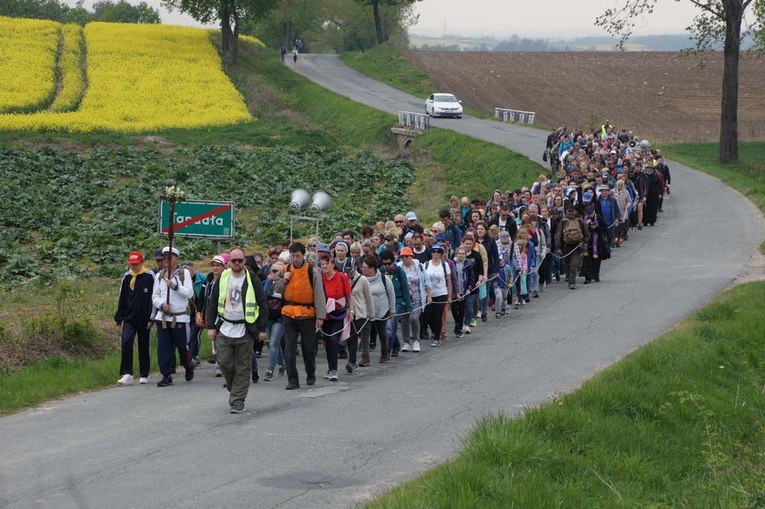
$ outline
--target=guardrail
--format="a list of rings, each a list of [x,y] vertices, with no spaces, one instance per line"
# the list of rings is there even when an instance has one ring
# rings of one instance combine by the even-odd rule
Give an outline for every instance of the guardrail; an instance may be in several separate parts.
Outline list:
[[[428,131],[430,126],[430,118],[428,115],[420,113],[403,111],[398,111],[399,125],[412,128]]]
[[[534,124],[535,112],[524,111],[501,108],[495,108],[495,117],[499,118],[501,121],[506,122],[510,121],[530,124]]]

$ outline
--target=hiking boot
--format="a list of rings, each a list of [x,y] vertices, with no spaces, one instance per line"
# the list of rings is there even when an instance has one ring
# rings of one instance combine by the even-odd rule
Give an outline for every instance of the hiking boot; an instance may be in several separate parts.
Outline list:
[[[272,381],[273,379],[273,371],[269,370],[267,370],[264,379],[264,381]]]
[[[134,382],[134,377],[130,374],[125,374],[119,379],[117,383],[122,386],[128,385],[132,385]]]
[[[194,377],[194,369],[193,364],[190,364],[188,368],[185,371],[185,380],[188,382],[192,381]]]
[[[421,350],[420,342],[419,340],[415,340],[413,341],[412,352],[419,353]]]
[[[164,376],[157,384],[158,387],[163,387],[170,386],[174,385],[171,376],[167,375],[169,376]]]
[[[306,381],[307,385],[312,386],[315,384],[316,379],[315,375],[308,375]]]
[[[288,390],[295,390],[300,388],[299,383],[295,382],[289,382],[285,389]]]
[[[230,413],[233,414],[240,414],[244,412],[245,412],[245,408],[243,404],[231,404],[230,407]]]

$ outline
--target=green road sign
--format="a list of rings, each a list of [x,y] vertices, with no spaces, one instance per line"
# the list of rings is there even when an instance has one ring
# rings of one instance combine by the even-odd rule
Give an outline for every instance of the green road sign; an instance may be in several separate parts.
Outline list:
[[[199,237],[230,238],[234,236],[235,213],[234,204],[230,202],[184,201],[175,204],[174,215],[174,234],[180,236]],[[160,234],[167,235],[169,230],[170,203],[160,200]]]

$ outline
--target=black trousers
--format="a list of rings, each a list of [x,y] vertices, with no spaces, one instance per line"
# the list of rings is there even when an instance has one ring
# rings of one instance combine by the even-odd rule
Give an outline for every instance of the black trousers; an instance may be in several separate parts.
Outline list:
[[[462,331],[464,325],[465,311],[465,307],[466,303],[464,298],[457,301],[453,301],[451,304],[451,312],[455,323],[454,326],[454,330],[455,334]]]
[[[121,355],[120,375],[133,374],[133,347],[136,335],[138,339],[139,373],[141,377],[148,377],[150,368],[150,330],[147,323],[140,326],[135,326],[125,321],[122,326],[121,343]]]
[[[429,326],[434,339],[439,339],[440,337],[443,325],[442,319],[445,306],[448,299],[447,295],[432,297],[432,303],[425,308],[426,321]]]
[[[286,316],[282,316],[283,326],[284,324],[283,343],[284,355],[288,379],[289,383],[299,384],[299,380],[296,361],[298,336],[300,336],[301,346],[301,352],[303,357],[305,370],[307,376],[315,376],[317,343],[316,332],[316,321],[315,317],[295,319]]]
[[[190,341],[190,324],[186,322],[179,322],[173,327],[171,321],[166,321],[166,328],[163,328],[162,321],[155,321],[155,327],[157,328],[158,336],[157,354],[160,371],[163,376],[170,376],[175,365],[175,351],[177,348],[183,367],[188,370],[193,369],[191,366]]]

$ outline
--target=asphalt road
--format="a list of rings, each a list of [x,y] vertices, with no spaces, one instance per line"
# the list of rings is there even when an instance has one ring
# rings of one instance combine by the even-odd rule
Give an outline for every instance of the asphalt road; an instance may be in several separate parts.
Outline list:
[[[450,339],[441,348],[403,355],[384,366],[374,365],[333,384],[320,378],[315,388],[286,392],[284,380],[253,385],[244,415],[229,415],[226,393],[206,363],[191,384],[177,377],[175,387],[159,389],[155,384],[112,389],[79,395],[0,419],[0,508],[205,508],[209,507],[304,508],[353,506],[458,453],[462,438],[480,415],[501,412],[516,415],[529,405],[545,402],[554,394],[571,391],[596,372],[665,331],[731,283],[742,272],[765,232],[761,214],[741,195],[702,173],[673,164],[673,192],[657,225],[637,233],[603,265],[602,282],[570,291],[561,283],[555,284],[529,305],[500,320],[492,319],[461,340]],[[386,111],[419,110],[423,100],[405,96],[338,66],[334,57],[301,57],[295,67],[327,87]],[[434,125],[456,129],[502,144],[532,157],[541,152],[543,132],[465,118],[434,121]],[[317,365],[323,369],[322,349]]]

